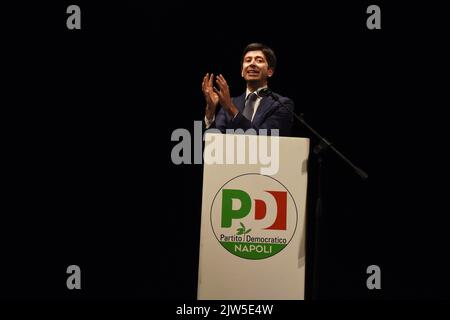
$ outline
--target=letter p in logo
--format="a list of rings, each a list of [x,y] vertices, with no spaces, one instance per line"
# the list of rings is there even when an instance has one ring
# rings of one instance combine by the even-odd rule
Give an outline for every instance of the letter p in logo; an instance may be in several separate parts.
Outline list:
[[[249,195],[245,192],[241,190],[231,189],[222,189],[222,211],[221,228],[227,228],[231,227],[233,219],[242,219],[250,213],[251,207],[251,199]],[[233,210],[232,204],[234,198],[240,201],[241,205],[238,210]]]

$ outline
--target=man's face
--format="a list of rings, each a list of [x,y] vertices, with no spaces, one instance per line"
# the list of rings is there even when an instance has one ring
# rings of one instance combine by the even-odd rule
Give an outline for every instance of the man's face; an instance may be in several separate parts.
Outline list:
[[[252,81],[265,83],[267,80],[267,78],[272,76],[273,70],[269,68],[268,63],[263,52],[259,50],[255,51],[250,51],[246,53],[243,60],[242,71],[241,70],[242,76],[247,81]]]

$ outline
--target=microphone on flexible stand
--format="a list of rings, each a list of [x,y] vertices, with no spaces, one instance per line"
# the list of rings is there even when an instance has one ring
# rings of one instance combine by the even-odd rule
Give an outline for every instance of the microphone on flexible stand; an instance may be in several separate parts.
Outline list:
[[[329,148],[331,149],[345,162],[364,180],[368,179],[368,174],[361,169],[356,166],[332,145],[333,144],[323,137],[306,122],[303,117],[303,114],[298,115],[292,110],[283,103],[276,94],[274,94],[272,90],[266,87],[257,91],[257,95],[261,97],[265,97],[269,96],[271,97],[282,106],[286,108],[295,118],[313,134],[318,138],[319,142],[314,151],[317,153],[324,151]]]
[[[272,90],[266,87],[261,89],[256,92],[257,95],[262,98],[263,97],[270,96],[274,97],[275,100],[278,101],[278,97],[274,96]]]

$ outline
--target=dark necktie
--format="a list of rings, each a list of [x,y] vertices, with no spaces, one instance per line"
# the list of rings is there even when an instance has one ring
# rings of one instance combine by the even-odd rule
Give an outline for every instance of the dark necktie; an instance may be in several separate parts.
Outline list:
[[[255,103],[257,98],[257,94],[254,92],[247,97],[247,101],[243,111],[243,115],[249,120],[252,121],[252,117],[253,117]]]

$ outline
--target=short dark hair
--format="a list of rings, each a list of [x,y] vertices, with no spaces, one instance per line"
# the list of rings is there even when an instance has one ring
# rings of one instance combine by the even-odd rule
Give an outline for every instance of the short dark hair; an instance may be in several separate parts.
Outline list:
[[[277,61],[276,56],[273,50],[269,47],[264,44],[260,43],[252,43],[248,45],[247,45],[244,50],[241,59],[241,67],[242,67],[244,59],[245,56],[247,52],[252,51],[257,51],[259,50],[263,52],[268,63],[269,68],[270,68],[274,71],[275,71],[276,63]]]

